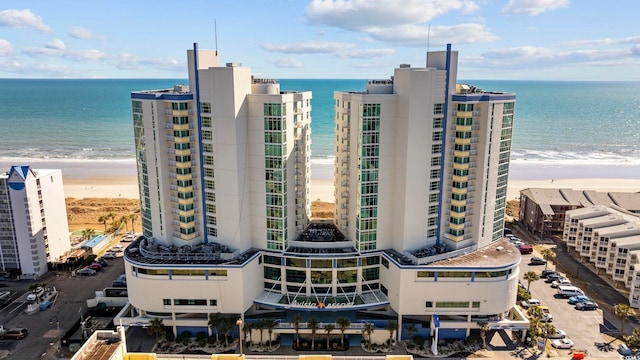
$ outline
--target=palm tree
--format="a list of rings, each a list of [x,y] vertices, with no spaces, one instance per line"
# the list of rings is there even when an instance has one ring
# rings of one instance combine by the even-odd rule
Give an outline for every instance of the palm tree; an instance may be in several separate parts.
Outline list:
[[[527,311],[527,315],[531,318],[538,319],[538,320],[542,318],[544,315],[544,311],[541,307],[537,306],[536,306],[529,308]]]
[[[229,347],[229,339],[228,335],[231,331],[235,325],[237,317],[233,316],[226,316],[221,318],[221,327],[223,330],[225,338],[225,347]],[[232,336],[233,338],[233,333]]]
[[[366,323],[363,328],[362,333],[367,335],[368,341],[368,350],[371,350],[371,336],[374,331],[375,327],[372,323]]]
[[[125,225],[125,231],[128,232],[128,221],[129,217],[128,215],[124,215],[120,217],[119,223]]]
[[[265,319],[259,319],[255,324],[256,328],[259,330],[260,334],[260,347],[262,350],[263,346],[263,332],[265,328],[266,322],[265,324]]]
[[[324,326],[324,329],[327,334],[326,346],[327,350],[329,349],[330,345],[330,338],[331,332],[335,329],[335,325],[331,323],[329,323]]]
[[[624,330],[625,324],[628,318],[628,317],[636,315],[636,311],[628,305],[627,304],[619,303],[621,304],[616,304],[614,307],[614,313],[617,318],[621,321],[621,336],[624,336]]]
[[[311,350],[313,351],[315,347],[315,337],[316,333],[319,328],[319,321],[315,318],[311,318],[307,323],[307,327],[311,330],[312,340]]]
[[[547,260],[547,263],[545,263],[545,270],[547,270],[548,266],[548,262],[554,258],[555,258],[556,254],[550,249],[549,248],[545,248],[540,251],[540,252],[544,259]]]
[[[147,333],[150,335],[155,335],[156,339],[156,343],[160,338],[164,338],[165,334],[166,334],[165,331],[164,327],[163,320],[159,318],[152,318],[149,323],[149,327],[147,327]]]
[[[529,290],[531,282],[539,280],[539,277],[535,272],[531,271],[527,271],[523,276],[523,278],[526,282],[527,280],[527,292],[529,292]]]
[[[298,313],[293,317],[292,322],[291,322],[294,328],[296,335],[296,348],[300,348],[299,340],[299,336],[300,324],[304,319],[302,315]]]
[[[273,331],[277,325],[276,321],[272,319],[265,319],[265,327],[267,328],[269,336],[268,350],[271,350],[272,335]]]
[[[549,336],[557,331],[553,324],[546,322],[548,323],[541,323],[541,331],[544,338],[544,349],[546,349],[547,344]]]
[[[392,347],[393,343],[393,337],[394,333],[398,328],[398,324],[397,322],[393,320],[389,320],[387,324],[384,328],[385,328],[385,330],[389,331],[389,346]]]
[[[486,335],[487,333],[491,328],[488,322],[486,321],[478,321],[476,323],[480,329],[482,341],[483,341],[483,349],[486,349]]]
[[[413,334],[416,332],[417,332],[417,328],[415,324],[413,324],[415,323],[405,324],[404,329],[407,331],[409,339],[409,343],[412,343]]]
[[[131,220],[132,231],[135,232],[135,228],[134,224],[137,219],[138,219],[138,215],[135,213],[134,213],[129,216],[130,222]]]
[[[108,217],[107,215],[103,215],[98,218],[98,222],[103,223],[104,227],[104,232],[108,231],[107,230],[107,223]]]
[[[254,328],[254,323],[245,323],[243,326],[243,331],[246,339],[248,338],[250,346],[252,343],[252,331]]]
[[[349,318],[340,317],[336,319],[336,323],[338,326],[341,332],[341,346],[344,350],[344,334],[347,328],[349,328],[351,324]]]
[[[215,330],[216,342],[217,344],[219,341],[219,333],[218,328],[220,327],[221,323],[221,316],[220,312],[216,313],[213,313],[209,314],[209,318],[208,325],[211,328]]]
[[[94,229],[89,228],[82,230],[82,235],[83,239],[89,239],[93,237],[94,236],[96,232]]]
[[[111,219],[111,223],[112,227],[114,225],[114,221],[117,216],[117,214],[113,212],[110,212],[106,215]]]

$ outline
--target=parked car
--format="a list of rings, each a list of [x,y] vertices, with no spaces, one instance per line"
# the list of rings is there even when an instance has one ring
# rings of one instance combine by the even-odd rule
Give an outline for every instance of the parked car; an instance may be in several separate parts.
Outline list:
[[[93,263],[89,265],[88,264],[87,268],[91,269],[97,272],[98,271],[102,270],[102,266],[98,263]]]
[[[557,271],[548,269],[544,270],[542,270],[540,277],[547,278],[549,275],[554,274],[558,276],[560,276],[560,275]]]
[[[28,334],[28,329],[24,328],[12,328],[8,330],[2,335],[3,340],[4,339],[21,339],[25,338]]]
[[[521,254],[529,254],[533,253],[533,246],[525,244],[524,245],[520,245],[518,248]]]
[[[550,334],[549,337],[551,339],[562,339],[566,338],[566,332],[562,330],[558,329],[556,329],[554,333]]]
[[[113,252],[109,251],[111,252],[107,252],[101,257],[104,259],[114,259],[118,257],[116,252]]]
[[[565,337],[566,338],[552,340],[551,343],[554,348],[563,349],[572,349],[574,346],[574,342],[571,340]]]
[[[582,311],[591,310],[596,310],[598,309],[598,305],[595,302],[590,301],[578,303],[575,305],[575,309],[578,310],[584,310]]]
[[[532,265],[543,265],[547,263],[547,261],[541,258],[537,257],[532,257],[529,264]]]
[[[97,258],[95,262],[99,264],[99,265],[103,267],[107,267],[108,265],[108,261],[102,258]]]
[[[570,280],[566,278],[559,278],[551,283],[551,287],[553,288],[557,288],[560,286],[570,286],[572,285]]]
[[[86,267],[77,271],[77,274],[83,276],[92,276],[96,274],[96,271],[88,267]]]
[[[120,245],[113,245],[109,250],[109,252],[122,252],[124,250],[124,246]]]
[[[591,300],[588,296],[584,295],[579,295],[577,296],[573,296],[569,298],[569,304],[574,304],[591,301]]]
[[[630,349],[627,345],[622,343],[623,344],[619,344],[618,349],[618,351],[621,355],[625,356],[629,356],[633,354],[632,353]]]
[[[553,315],[549,313],[546,313],[538,320],[543,323],[549,322],[552,322],[553,320]]]
[[[504,235],[507,235],[512,234],[512,230],[510,228],[506,228],[506,226],[503,231]]]
[[[112,287],[122,287],[126,288],[127,287],[127,283],[126,280],[118,279],[114,279],[112,283]]]
[[[546,276],[546,277],[545,283],[552,283],[552,282],[557,280],[563,277],[559,274],[555,273],[554,274],[550,274]]]
[[[537,299],[528,299],[530,300],[525,300],[521,302],[521,306],[524,308],[527,308],[535,306],[540,306],[541,304],[539,300]]]

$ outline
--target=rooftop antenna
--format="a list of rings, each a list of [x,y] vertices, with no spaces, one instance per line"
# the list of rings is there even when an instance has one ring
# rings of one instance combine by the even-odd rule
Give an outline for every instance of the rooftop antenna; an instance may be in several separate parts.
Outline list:
[[[430,45],[430,23],[428,26],[427,43],[427,56],[428,56]]]
[[[218,51],[217,34],[217,20],[214,20],[214,27],[215,45],[215,54],[216,56],[218,55]]]

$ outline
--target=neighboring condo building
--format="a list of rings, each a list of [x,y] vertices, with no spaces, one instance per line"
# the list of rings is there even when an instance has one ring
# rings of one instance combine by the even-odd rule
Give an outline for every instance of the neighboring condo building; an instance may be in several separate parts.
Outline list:
[[[640,217],[636,214],[617,206],[606,206],[599,205],[566,211],[563,239],[566,243],[570,253],[578,255],[581,261],[588,261],[594,265],[599,275],[604,276],[614,282],[616,289],[618,284],[623,284],[624,288],[630,290],[629,299],[630,305],[635,308],[640,308],[640,269],[636,269],[640,261]]]
[[[9,171],[0,175],[0,268],[4,271],[18,271],[21,277],[27,279],[35,279],[48,271],[48,263],[62,262],[62,257],[70,250],[69,229],[66,213],[62,175],[60,170],[38,169],[32,169],[28,166],[12,166]]]
[[[189,87],[131,93],[142,212],[143,236],[129,246],[124,255],[130,305],[115,319],[125,324],[145,324],[156,316],[177,332],[209,332],[209,315],[218,313],[242,319],[245,325],[267,318],[275,322],[275,332],[286,346],[293,340],[295,317],[302,315],[301,333],[310,331],[305,322],[314,318],[328,324],[345,317],[352,324],[344,330],[353,344],[359,344],[364,323],[374,324],[379,331],[393,321],[402,332],[405,324],[417,325],[412,333],[430,336],[438,324],[440,338],[463,338],[482,321],[487,320],[493,328],[527,329],[528,323],[514,307],[519,273],[520,255],[516,248],[502,238],[515,94],[489,92],[456,83],[457,51],[431,52],[426,68],[399,67],[391,80],[369,81],[365,93],[336,93],[337,150],[336,157],[336,222],[310,222],[310,92],[283,92],[276,81],[251,77],[250,70],[233,63],[218,67],[217,53],[194,48],[189,54]]]

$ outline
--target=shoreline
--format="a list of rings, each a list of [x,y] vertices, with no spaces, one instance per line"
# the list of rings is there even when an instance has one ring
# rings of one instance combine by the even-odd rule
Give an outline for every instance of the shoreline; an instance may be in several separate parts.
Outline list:
[[[554,188],[616,192],[640,192],[640,165],[618,164],[608,164],[592,165],[578,164],[571,166],[552,164],[528,164],[516,163],[511,165],[507,193],[507,200],[519,199],[519,191],[528,188]],[[65,197],[72,198],[84,198],[95,197],[139,199],[135,161],[69,161],[41,160],[27,164],[34,169],[61,169],[64,183]],[[326,161],[311,164],[311,177],[310,200],[334,203],[334,175],[333,163]],[[0,172],[6,172],[14,164],[0,161]]]

